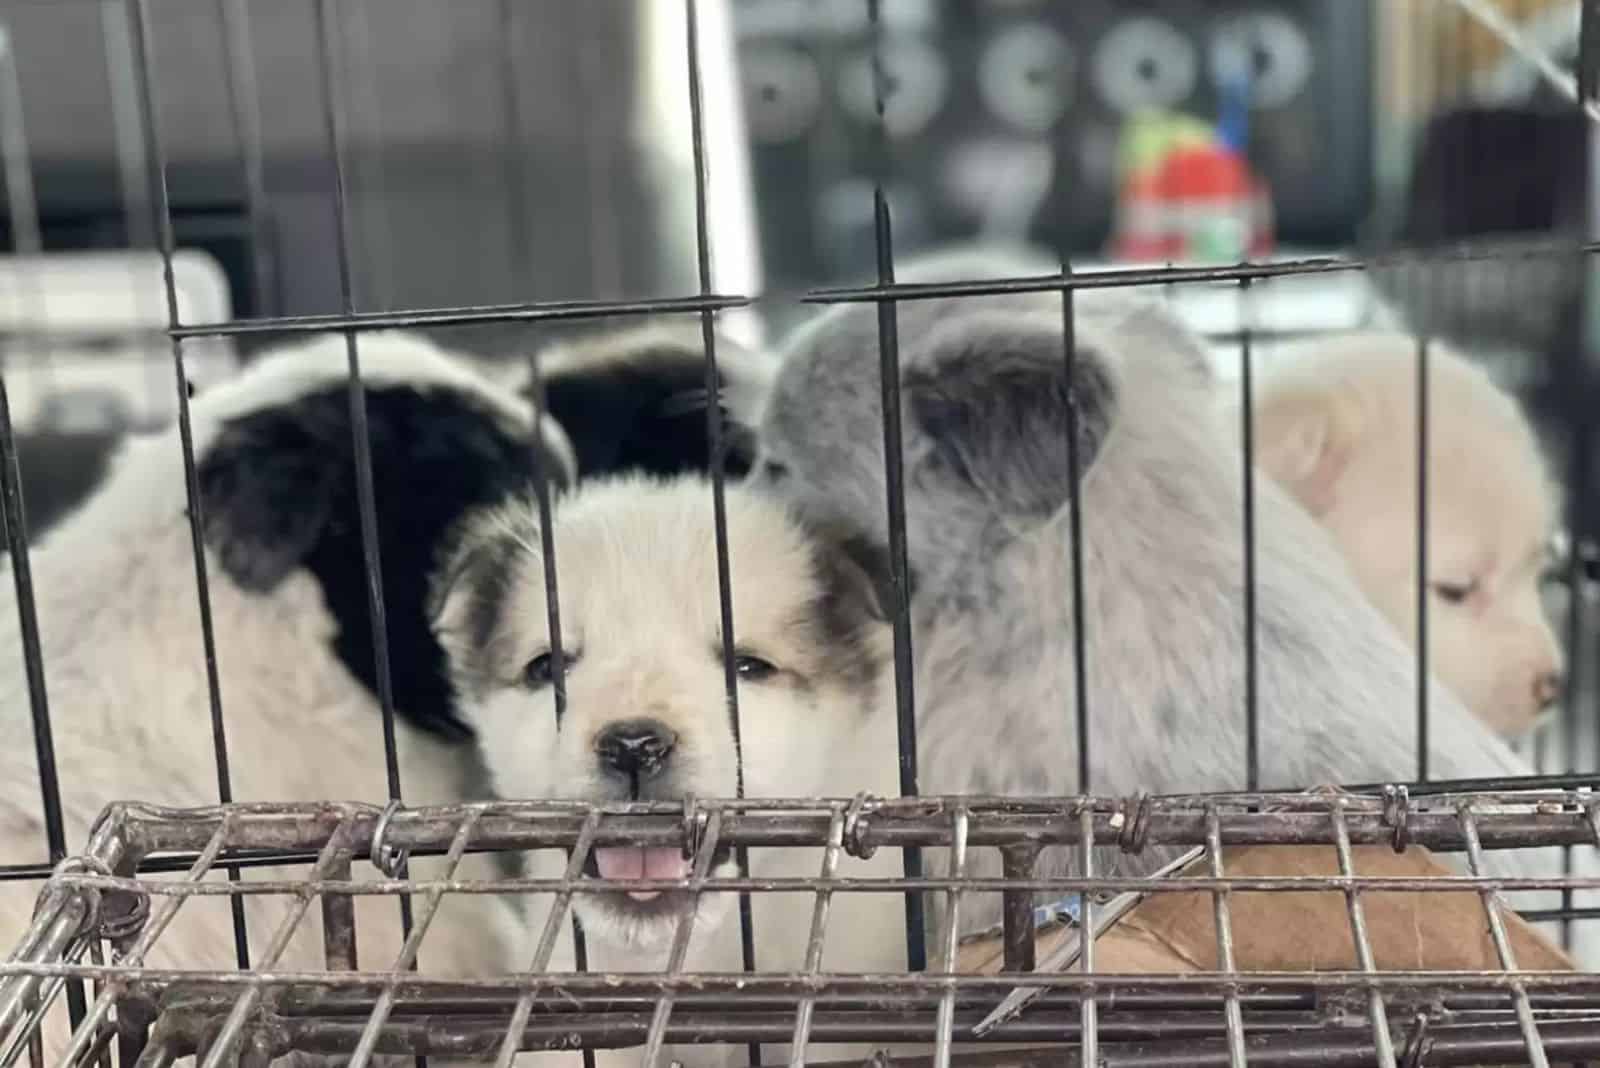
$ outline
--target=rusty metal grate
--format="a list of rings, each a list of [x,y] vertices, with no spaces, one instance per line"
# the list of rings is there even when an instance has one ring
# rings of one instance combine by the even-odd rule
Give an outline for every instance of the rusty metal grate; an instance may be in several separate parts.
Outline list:
[[[797,1065],[817,1043],[928,1043],[935,1063],[1101,1063],[1114,1065],[1364,1063],[1440,1065],[1600,1056],[1600,975],[1519,969],[1505,931],[1502,892],[1600,888],[1600,878],[1494,879],[1480,872],[1485,849],[1594,843],[1600,839],[1600,802],[1587,792],[1544,791],[1412,797],[1397,787],[1379,795],[1301,794],[1112,799],[964,798],[694,801],[683,804],[490,803],[419,809],[357,805],[239,805],[193,811],[118,804],[105,813],[86,852],[62,863],[46,888],[33,926],[0,969],[0,1046],[9,1065],[36,1048],[40,1018],[65,979],[86,980],[96,992],[65,1056],[97,1055],[115,1041],[125,1063],[164,1064],[199,1051],[205,1065],[303,1052],[349,1055],[451,1055],[507,1064],[516,1051],[644,1045],[652,1063],[665,1044],[786,1043]],[[696,974],[683,969],[695,912],[684,910],[665,971],[597,974],[550,971],[551,951],[574,895],[651,886],[700,892],[807,893],[814,903],[803,961],[761,974]],[[1108,895],[1206,891],[1215,901],[1220,971],[1158,977],[1097,972],[1092,947],[1067,970],[1024,970],[1033,935],[1032,893],[1045,890],[1083,894],[1083,926]],[[1362,913],[1373,892],[1449,889],[1476,891],[1500,967],[1475,971],[1378,971]],[[1230,897],[1241,892],[1289,893],[1333,890],[1343,895],[1360,968],[1302,974],[1249,972],[1233,967]],[[408,971],[447,895],[532,895],[553,903],[523,972],[451,980]],[[842,894],[899,894],[912,889],[944,899],[930,972],[856,975],[821,968],[831,900]],[[191,899],[280,895],[294,904],[250,970],[148,968],[143,962]],[[1202,846],[1210,869],[1206,878],[1036,878],[1009,868],[1002,879],[968,874],[968,859],[983,851],[1034,851],[1056,845],[1076,847],[1087,860],[1093,847]],[[422,902],[400,955],[360,970],[282,971],[277,957],[314,906],[322,909],[324,950],[331,969],[354,959],[353,900],[405,894]],[[1000,975],[958,974],[951,969],[962,897],[1004,894],[1006,966]],[[622,844],[682,847],[697,862],[682,881],[605,880],[580,874],[594,847]],[[1333,845],[1340,875],[1262,878],[1227,874],[1223,846]],[[1353,847],[1410,845],[1466,853],[1470,875],[1410,879],[1354,875]],[[821,848],[817,876],[763,879],[707,875],[713,854],[725,848]],[[568,851],[562,878],[461,878],[457,868],[469,853],[537,849]],[[950,849],[943,876],[852,878],[847,860],[906,845]],[[317,857],[305,878],[205,881],[225,861],[263,851]],[[352,879],[352,861],[374,859],[392,871],[396,855],[445,856],[438,877]],[[1006,996],[1025,989],[1032,1000],[1017,1015],[975,1034]],[[125,875],[156,859],[188,865],[182,875]],[[1037,1047],[984,1053],[969,1043]]]

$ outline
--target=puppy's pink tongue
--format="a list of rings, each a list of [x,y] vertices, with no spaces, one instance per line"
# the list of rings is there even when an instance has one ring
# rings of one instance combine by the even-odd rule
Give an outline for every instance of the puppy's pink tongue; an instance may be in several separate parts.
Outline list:
[[[596,863],[601,877],[607,879],[680,879],[688,874],[689,864],[678,848],[605,847],[596,850]],[[631,898],[641,901],[651,900],[660,895],[660,890],[636,890],[627,892]]]

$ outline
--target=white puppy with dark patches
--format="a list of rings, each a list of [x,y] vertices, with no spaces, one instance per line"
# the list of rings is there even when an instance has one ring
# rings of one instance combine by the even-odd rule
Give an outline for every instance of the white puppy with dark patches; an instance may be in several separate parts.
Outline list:
[[[469,519],[442,575],[436,601],[435,629],[448,654],[460,710],[475,729],[500,796],[613,802],[735,797],[742,754],[743,788],[748,797],[848,797],[858,791],[893,794],[897,772],[883,556],[834,526],[801,524],[783,505],[730,484],[726,510],[739,727],[738,742],[727,695],[711,487],[702,477],[661,481],[635,476],[584,483],[554,506],[553,525],[566,703],[557,704],[542,543],[533,501],[519,500]],[[665,969],[679,920],[691,905],[687,891],[580,892],[572,904],[583,925],[591,971],[652,972]],[[904,932],[895,895],[835,895],[822,966],[845,971],[904,969]],[[752,899],[757,966],[763,970],[802,968],[812,895],[756,893]],[[740,925],[731,913],[736,894],[702,894],[684,969],[734,973],[741,969]],[[586,874],[614,878],[681,879],[691,867],[679,849],[596,848]],[[748,860],[756,877],[816,876],[821,849],[753,849]],[[842,860],[841,874],[894,874],[901,860],[886,849],[868,861]],[[680,1047],[669,1056],[697,1065],[743,1056],[743,1048]],[[529,875],[559,878],[569,861],[561,850],[531,853]],[[546,897],[527,902],[526,967],[552,901]],[[560,972],[574,967],[569,925],[564,925],[549,969]],[[737,870],[727,850],[715,852],[713,875]],[[610,1054],[622,1064],[638,1060],[636,1049]]]
[[[193,450],[204,523],[202,536],[233,795],[239,802],[384,802],[388,795],[354,471],[344,338],[334,334],[266,353],[239,376],[202,393],[192,403]],[[195,808],[216,803],[218,788],[183,456],[177,428],[127,440],[99,488],[31,551],[31,563],[68,851],[83,850],[94,818],[113,800]],[[483,797],[469,733],[451,711],[444,659],[424,615],[427,576],[445,534],[469,511],[530,484],[536,447],[545,471],[562,483],[572,479],[571,450],[555,426],[535,435],[532,409],[420,337],[380,333],[361,344],[396,705],[397,753],[406,800],[417,805]],[[12,575],[6,574],[0,616],[0,719],[11,742],[0,749],[0,855],[13,864],[45,856],[45,835]],[[491,903],[447,902],[421,954],[427,974],[494,974],[503,938]],[[219,896],[189,898],[145,960],[152,967],[232,969],[236,962],[229,904]],[[402,941],[394,902],[368,899],[358,905],[361,965],[387,968]],[[256,894],[245,898],[252,960],[257,964],[294,899]],[[320,910],[312,909],[276,964],[285,970],[323,968]],[[0,931],[8,944],[29,926],[38,885],[0,883]],[[246,870],[245,877],[306,878],[302,866]],[[46,1033],[47,1049],[58,1053],[67,1029],[61,1012]],[[411,868],[424,879],[439,862],[423,859]]]
[[[1209,358],[1201,346],[1160,304],[1120,294],[1078,293],[1070,378],[1064,353],[1062,302],[1057,294],[901,302],[897,310],[921,786],[926,793],[1050,794],[1218,791],[1248,786],[1241,454],[1222,418]],[[1264,477],[1256,487],[1256,690],[1261,788],[1413,780],[1417,774],[1416,663],[1399,636],[1360,593],[1322,529]],[[790,343],[762,421],[752,487],[779,495],[812,519],[844,522],[887,544],[886,497],[876,307],[836,306],[800,330]],[[1433,686],[1428,768],[1434,779],[1528,774],[1531,769],[1442,687]],[[1079,783],[1070,500],[1081,503],[1090,782]],[[1096,870],[1147,870],[1172,852],[1147,850],[1139,857],[1104,847]],[[1543,865],[1527,854],[1496,853],[1495,870],[1512,873]],[[962,917],[974,925],[997,920],[995,904],[979,900]],[[1046,857],[1046,870],[1072,871],[1076,856],[1064,849]],[[1076,412],[1078,479],[1068,461],[1069,412]]]

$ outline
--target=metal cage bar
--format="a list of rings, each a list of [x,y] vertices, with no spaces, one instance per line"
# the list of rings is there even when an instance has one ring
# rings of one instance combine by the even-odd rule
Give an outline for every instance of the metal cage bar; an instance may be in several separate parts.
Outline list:
[[[1346,906],[1359,967],[1364,973],[1373,974],[1377,972],[1359,891],[1353,888],[1346,891]],[[1386,1008],[1380,995],[1374,990],[1368,994],[1368,1009],[1379,1068],[1396,1068],[1395,1054]],[[1352,852],[1342,804],[1335,804],[1330,813],[1335,837],[1340,875],[1348,877],[1355,876]]]
[[[892,613],[894,685],[897,723],[899,783],[902,796],[915,796],[920,792],[917,757],[917,737],[910,604],[910,571],[906,530],[906,501],[902,447],[898,327],[893,299],[877,303],[877,335],[881,396],[889,560],[894,598]],[[883,30],[881,0],[866,0],[872,47],[872,95],[876,119],[874,148],[877,157],[873,182],[873,231],[877,278],[874,294],[896,284],[890,208],[884,189],[890,163],[889,134],[885,113],[887,92],[883,60]],[[919,972],[927,967],[924,902],[920,896],[907,893],[905,913],[908,968]],[[908,878],[922,873],[922,858],[919,850],[904,851],[904,870]]]
[[[725,693],[735,753],[736,797],[745,795],[743,743],[739,696],[727,519],[720,373],[718,369],[714,312],[708,307],[700,311],[701,342],[705,358],[706,414],[718,590],[718,604]],[[697,0],[685,0],[686,61],[693,158],[697,279],[702,298],[712,294],[705,140]],[[742,967],[747,973],[756,969],[752,906],[748,895],[740,893],[738,905]],[[741,874],[749,874],[749,852],[739,848],[734,856]],[[761,1064],[760,1047],[752,1045],[749,1051],[752,1066]],[[652,1050],[656,1050],[655,1029],[652,1025]],[[649,1063],[655,1068],[654,1052]]]
[[[204,507],[200,492],[182,339],[172,337],[171,346],[191,546],[196,585],[218,797],[223,805],[232,801],[232,783],[208,567],[204,546]],[[166,168],[153,76],[153,45],[148,30],[144,0],[127,0],[125,7],[130,73],[136,96],[140,146],[149,174],[141,176],[140,190],[148,193],[148,215],[161,259],[166,317],[170,329],[179,326],[180,318],[174,269],[175,243],[168,194]],[[236,959],[240,967],[247,967],[250,960],[247,922],[242,907],[235,905],[233,915]],[[229,868],[228,878],[238,880],[238,868]],[[108,31],[114,16],[107,8]]]

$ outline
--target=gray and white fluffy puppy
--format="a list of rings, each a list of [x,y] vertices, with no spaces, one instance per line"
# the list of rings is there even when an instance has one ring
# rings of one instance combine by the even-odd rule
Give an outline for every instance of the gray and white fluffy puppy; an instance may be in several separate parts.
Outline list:
[[[1221,420],[1210,362],[1200,343],[1159,302],[1087,290],[1076,295],[1071,377],[1064,352],[1062,300],[1054,293],[902,302],[897,319],[921,792],[1020,795],[1179,793],[1243,789],[1248,786],[1242,457]],[[1263,477],[1255,481],[1259,783],[1265,789],[1416,778],[1416,718],[1395,712],[1416,705],[1416,659],[1360,593],[1319,526]],[[833,307],[792,336],[759,424],[754,486],[781,496],[807,514],[888,538],[876,307],[856,304]],[[1528,774],[1531,769],[1441,687],[1433,685],[1428,768],[1433,779]],[[1079,783],[1073,623],[1071,497],[1081,504],[1090,781]],[[1128,854],[1102,847],[1093,861],[1100,873],[1149,870],[1176,850]],[[964,927],[995,922],[998,895],[973,895]],[[1528,852],[1490,854],[1504,874],[1543,868]],[[1043,860],[1043,870],[1060,874],[1078,866],[1068,850]],[[1078,478],[1068,460],[1069,410],[1076,407]],[[980,850],[977,868],[998,861]]]

